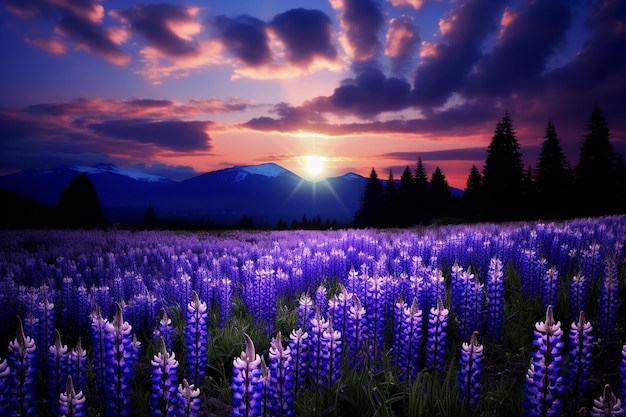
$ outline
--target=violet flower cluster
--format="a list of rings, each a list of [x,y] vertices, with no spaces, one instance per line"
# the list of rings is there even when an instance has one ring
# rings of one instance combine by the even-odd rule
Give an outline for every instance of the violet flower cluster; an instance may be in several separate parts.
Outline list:
[[[206,374],[206,369],[208,361],[207,350],[208,338],[207,321],[208,317],[207,304],[199,299],[197,294],[194,289],[192,292],[192,300],[186,305],[186,314],[185,339],[187,350],[187,369],[186,373],[188,381],[196,386],[200,384]]]
[[[472,333],[469,343],[465,342],[462,344],[459,365],[458,385],[459,389],[459,396],[462,401],[466,401],[470,406],[474,407],[478,404],[480,397],[480,380],[482,373],[482,364],[483,346],[478,341],[478,331]]]

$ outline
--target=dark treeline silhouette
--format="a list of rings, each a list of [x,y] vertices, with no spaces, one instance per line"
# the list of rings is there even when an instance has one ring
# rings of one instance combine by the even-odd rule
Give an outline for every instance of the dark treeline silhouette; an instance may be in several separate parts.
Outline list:
[[[537,166],[524,168],[521,149],[508,111],[496,125],[482,172],[475,165],[471,167],[462,198],[453,198],[442,170],[437,166],[429,181],[420,158],[413,173],[406,167],[398,184],[391,171],[385,183],[381,181],[373,167],[364,190],[359,210],[355,213],[354,227],[400,227],[446,221],[466,222],[485,221],[507,221],[601,216],[626,212],[626,169],[622,155],[615,152],[610,141],[610,133],[605,117],[596,103],[586,124],[577,165],[572,169],[560,143],[555,125],[548,120]]]

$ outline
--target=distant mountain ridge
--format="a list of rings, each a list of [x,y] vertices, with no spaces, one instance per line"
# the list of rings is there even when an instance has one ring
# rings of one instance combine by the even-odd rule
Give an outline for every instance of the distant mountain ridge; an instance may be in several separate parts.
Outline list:
[[[320,216],[322,220],[336,220],[339,224],[351,222],[360,202],[366,179],[360,175],[352,173],[315,182],[308,181],[275,163],[267,163],[258,165],[238,166],[209,172],[181,181],[174,181],[168,178],[144,173],[138,170],[120,168],[111,164],[99,164],[91,166],[62,166],[43,170],[29,169],[0,177],[0,188],[32,198],[42,205],[55,206],[58,202],[62,191],[77,174],[86,173],[96,189],[108,220],[135,223],[141,222],[148,206],[152,205],[159,218],[192,222],[202,220],[221,223],[231,223],[240,220],[244,215],[256,222],[274,224],[280,219],[289,222],[300,219],[305,216],[310,219]]]

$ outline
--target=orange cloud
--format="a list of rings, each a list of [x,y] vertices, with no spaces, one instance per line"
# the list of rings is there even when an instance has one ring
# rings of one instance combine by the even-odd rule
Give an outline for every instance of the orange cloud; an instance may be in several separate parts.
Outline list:
[[[23,40],[27,43],[35,46],[41,49],[46,52],[59,55],[66,53],[66,48],[64,44],[60,41],[55,39],[37,38],[34,39],[27,37]]]
[[[392,6],[397,7],[407,6],[412,7],[417,10],[421,8],[424,4],[424,0],[389,0],[392,5]]]

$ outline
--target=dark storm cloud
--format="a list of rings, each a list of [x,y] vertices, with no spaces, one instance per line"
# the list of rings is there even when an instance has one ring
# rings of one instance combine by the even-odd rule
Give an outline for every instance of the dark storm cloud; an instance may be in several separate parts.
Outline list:
[[[211,148],[211,139],[207,131],[212,122],[192,121],[151,121],[147,119],[128,119],[124,120],[113,120],[88,125],[89,129],[103,136],[153,145],[157,147],[178,152],[187,152],[199,150],[207,150]]]
[[[344,28],[347,41],[352,51],[353,58],[358,62],[368,61],[374,58],[381,48],[381,43],[379,37],[379,33],[385,23],[384,16],[378,3],[372,0],[342,0],[340,17],[342,26]]]
[[[115,12],[116,16],[128,22],[132,31],[141,35],[154,47],[167,56],[172,57],[177,57],[196,54],[196,46],[190,42],[178,36],[171,28],[170,23],[173,22],[178,23],[193,22],[193,17],[187,7],[170,4],[160,3],[158,4],[145,4],[137,5],[125,10]]]
[[[430,56],[424,57],[417,70],[414,82],[414,100],[417,105],[428,107],[436,107],[444,104],[451,94],[463,86],[466,77],[482,56],[481,45],[487,35],[494,32],[497,27],[497,19],[503,6],[501,2],[490,0],[470,0],[460,4],[446,16],[449,26],[443,34],[443,42],[436,45],[435,53]]]
[[[287,60],[297,65],[306,65],[311,63],[316,56],[322,57],[328,60],[335,60],[337,57],[337,52],[332,43],[332,23],[329,17],[324,13],[318,10],[310,10],[298,8],[276,15],[269,24],[283,42],[286,49]]]
[[[509,24],[502,29],[501,37],[493,49],[479,64],[475,72],[468,81],[470,94],[489,94],[500,95],[521,90],[535,89],[538,85],[538,79],[546,68],[547,63],[550,57],[564,42],[566,32],[570,24],[572,3],[568,0],[560,1],[552,0],[531,2],[524,9],[512,12],[514,16]]]
[[[335,89],[331,97],[319,97],[313,100],[307,107],[323,112],[333,112],[339,114],[353,114],[365,117],[371,117],[381,112],[388,111],[395,111],[403,109],[409,105],[411,88],[410,83],[395,77],[386,77],[380,70],[373,68],[368,68],[359,73],[355,79],[344,80],[341,86]]]
[[[271,52],[268,45],[268,39],[265,29],[266,24],[262,21],[254,17],[243,15],[235,18],[231,18],[224,16],[217,16],[212,22],[213,26],[217,32],[217,37],[225,47],[236,57],[244,63],[249,66],[255,67],[267,64],[272,61]]]

